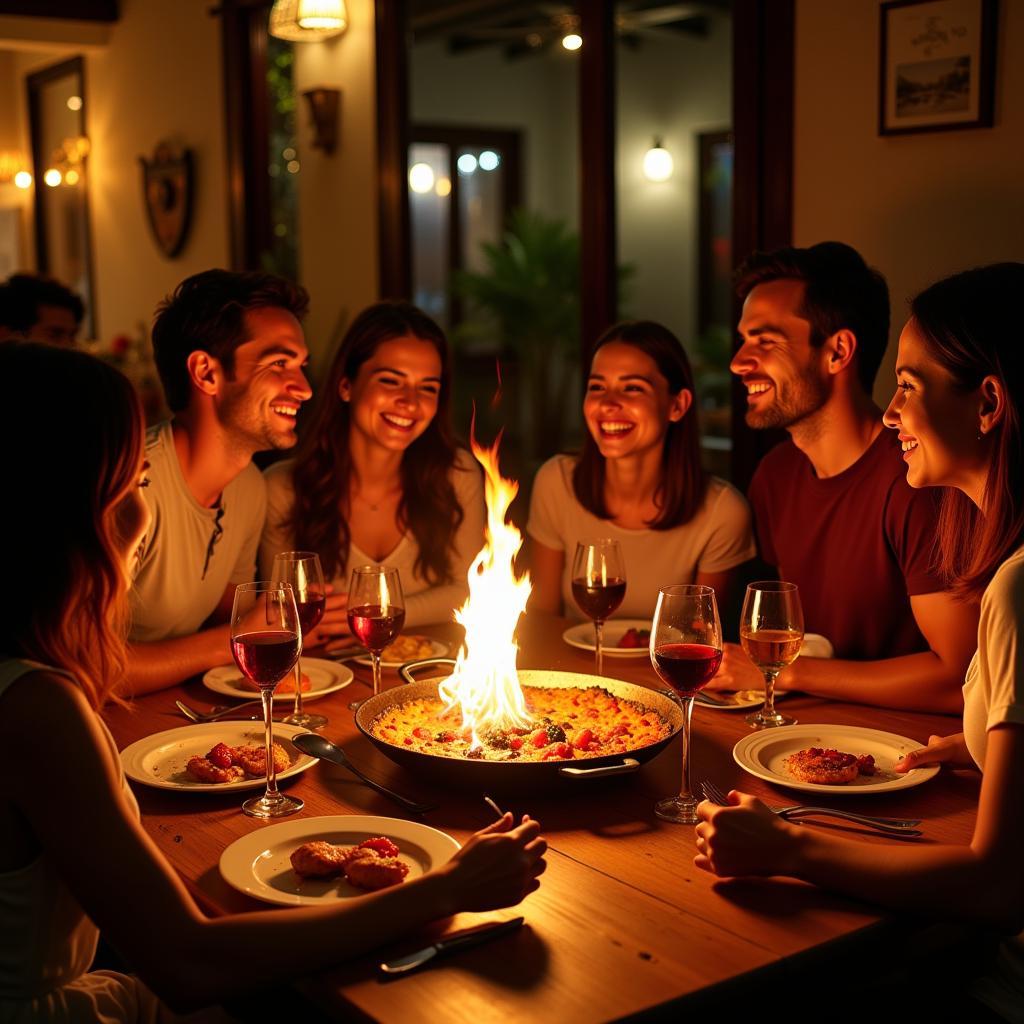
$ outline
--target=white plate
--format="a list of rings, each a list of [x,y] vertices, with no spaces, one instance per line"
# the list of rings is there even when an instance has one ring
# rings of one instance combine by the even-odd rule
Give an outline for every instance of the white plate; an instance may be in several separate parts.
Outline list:
[[[365,895],[367,891],[351,886],[343,876],[326,879],[301,878],[291,868],[290,857],[295,849],[307,841],[322,840],[351,847],[370,837],[384,836],[394,841],[400,848],[399,858],[410,867],[406,882],[446,862],[460,849],[458,842],[447,834],[419,823],[385,817],[352,815],[301,818],[261,827],[235,841],[222,852],[219,865],[222,877],[234,888],[264,902],[287,905],[324,905],[343,899]]]
[[[878,730],[852,726],[819,724],[798,724],[763,730],[744,737],[734,746],[733,755],[737,764],[751,774],[764,780],[796,790],[834,795],[876,793],[910,788],[933,778],[939,771],[938,765],[915,769],[905,774],[894,773],[891,766],[905,754],[923,746],[922,742]],[[858,776],[852,783],[845,785],[827,785],[801,782],[790,775],[784,763],[785,758],[809,747],[833,748],[859,756],[870,753],[874,758],[878,772],[873,776]]]
[[[309,677],[311,688],[303,693],[303,701],[313,700],[334,692],[348,685],[353,680],[353,674],[349,667],[324,659],[303,656],[301,662],[302,672]],[[207,688],[222,695],[248,699],[259,699],[259,690],[246,686],[237,667],[232,664],[216,667],[206,672],[202,681]],[[294,702],[294,690],[283,693],[274,692],[274,701]]]
[[[643,619],[610,619],[604,624],[603,643],[603,652],[605,656],[616,657],[649,657],[649,648],[647,644],[638,648],[621,648],[617,646],[620,639],[630,628],[649,630],[653,627],[651,621]],[[594,627],[593,622],[585,622],[569,628],[562,635],[563,640],[569,645],[585,651],[595,652]]]
[[[417,634],[402,634],[429,641],[432,653],[422,656],[423,658],[446,657],[449,653],[449,646],[443,642]],[[396,669],[411,660],[420,660],[418,659],[407,659],[403,661],[395,661],[381,660],[381,667],[385,669]],[[372,666],[371,656],[367,655],[361,658],[355,659],[356,663],[365,666]]]
[[[148,736],[133,743],[121,752],[121,760],[126,774],[130,779],[157,788],[183,791],[217,793],[264,788],[265,778],[248,778],[228,783],[205,783],[192,779],[186,772],[187,762],[194,756],[204,756],[218,741],[234,746],[256,743],[261,745],[266,741],[262,722],[236,722],[222,721],[187,725]],[[279,781],[297,775],[317,763],[317,759],[300,752],[288,742],[282,742],[292,760],[290,767],[276,775]],[[288,740],[309,730],[280,723],[274,723],[274,741]]]

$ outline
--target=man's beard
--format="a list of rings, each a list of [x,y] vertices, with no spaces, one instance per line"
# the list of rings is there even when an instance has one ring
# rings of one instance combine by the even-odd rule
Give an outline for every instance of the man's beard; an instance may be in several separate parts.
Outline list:
[[[828,391],[824,381],[812,372],[807,372],[788,381],[783,392],[774,385],[774,402],[762,409],[748,408],[745,415],[746,424],[753,429],[788,429],[820,410],[828,398]]]
[[[227,398],[222,408],[221,419],[236,446],[252,452],[274,450],[285,450],[294,446],[297,439],[294,431],[277,430],[261,416],[259,410],[252,407],[251,402],[244,390]],[[268,409],[268,415],[275,415],[272,411]]]

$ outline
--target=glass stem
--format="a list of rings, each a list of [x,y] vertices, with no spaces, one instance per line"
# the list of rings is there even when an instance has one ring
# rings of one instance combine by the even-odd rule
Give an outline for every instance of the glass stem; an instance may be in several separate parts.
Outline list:
[[[774,705],[774,696],[775,682],[780,670],[769,669],[764,672],[765,680],[765,702],[763,713],[765,717],[774,717],[776,713]]]
[[[381,672],[381,652],[371,652],[373,672],[373,695],[375,696],[380,692]]]
[[[596,669],[598,675],[603,675],[603,620],[595,620],[595,651]]]
[[[266,764],[266,791],[264,799],[268,801],[277,801],[280,795],[277,788],[276,777],[273,754],[273,738],[272,734],[273,718],[273,688],[263,688],[261,694],[265,726]]]
[[[301,681],[301,656],[296,660],[295,673],[295,696],[293,712],[293,717],[300,718],[303,712]]]
[[[680,697],[680,703],[683,714],[683,737],[681,790],[679,796],[680,801],[691,802],[692,798],[690,783],[690,749],[691,721],[694,699],[691,695],[690,697]]]

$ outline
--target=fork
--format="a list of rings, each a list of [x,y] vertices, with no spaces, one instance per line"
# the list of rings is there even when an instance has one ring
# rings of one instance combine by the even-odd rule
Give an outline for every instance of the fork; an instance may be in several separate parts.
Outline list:
[[[230,706],[214,708],[211,712],[201,712],[191,707],[180,700],[175,700],[176,707],[188,718],[195,723],[203,723],[216,721],[251,705],[261,705],[261,700],[253,700]],[[253,720],[262,719],[262,714],[250,716]]]
[[[808,817],[831,817],[856,823],[893,835],[914,836],[923,834],[913,827],[920,824],[920,819],[899,819],[868,816],[842,810],[804,805],[794,805],[786,807],[768,807],[776,814],[788,820],[798,820]],[[708,800],[721,806],[729,806],[726,796],[716,784],[710,781],[704,781],[701,785],[702,791]]]

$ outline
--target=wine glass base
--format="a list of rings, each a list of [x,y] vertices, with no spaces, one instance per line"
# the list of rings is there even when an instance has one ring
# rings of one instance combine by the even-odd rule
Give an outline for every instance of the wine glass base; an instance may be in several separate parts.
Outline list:
[[[292,713],[282,719],[283,723],[301,727],[311,730],[319,729],[328,724],[328,720],[326,716],[304,712],[300,714]]]
[[[776,711],[774,714],[766,715],[763,708],[749,715],[745,716],[745,721],[753,729],[757,729],[774,728],[798,723],[796,719],[790,716],[783,715]]]
[[[245,814],[254,817],[266,819],[287,816],[302,810],[304,803],[300,798],[287,797],[279,793],[276,797],[270,798],[265,795],[247,800],[242,805],[242,809]]]
[[[696,824],[699,820],[696,811],[698,801],[692,796],[687,799],[677,796],[661,799],[655,805],[655,814],[660,819],[680,824]]]

